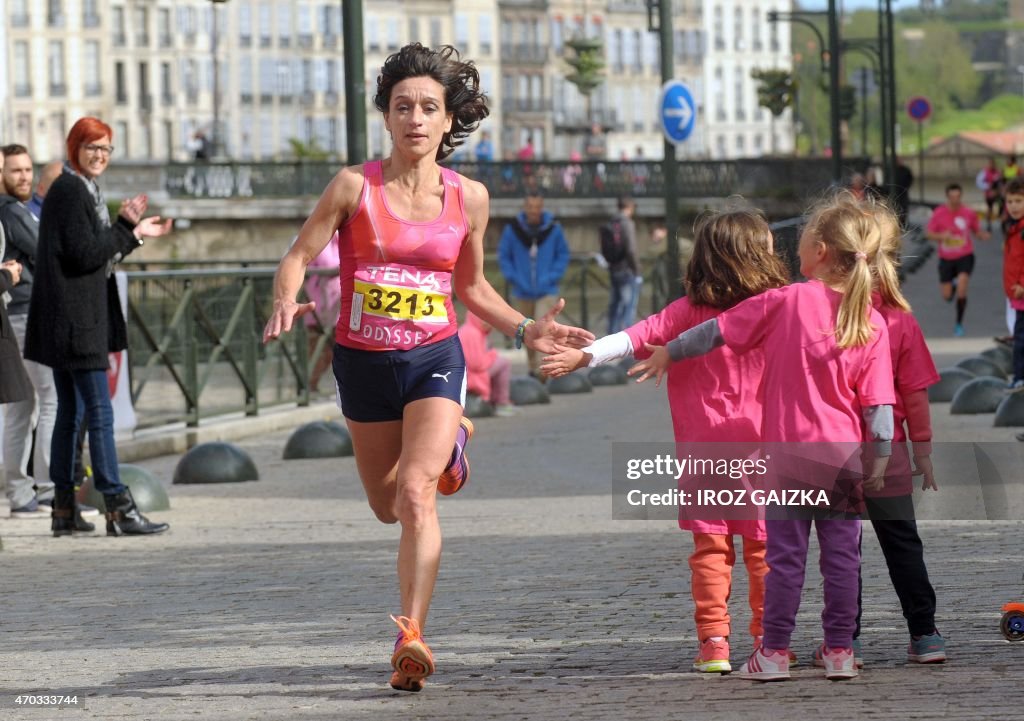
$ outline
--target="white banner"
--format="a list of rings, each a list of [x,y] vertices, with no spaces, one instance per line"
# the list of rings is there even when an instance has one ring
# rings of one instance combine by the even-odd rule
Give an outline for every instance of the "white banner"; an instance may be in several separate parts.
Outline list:
[[[114,415],[114,431],[130,431],[134,429],[137,423],[136,415],[132,404],[129,379],[128,351],[123,351],[109,354],[108,380]],[[127,297],[128,293],[127,274],[118,270],[115,274],[122,314],[125,318],[127,324]]]

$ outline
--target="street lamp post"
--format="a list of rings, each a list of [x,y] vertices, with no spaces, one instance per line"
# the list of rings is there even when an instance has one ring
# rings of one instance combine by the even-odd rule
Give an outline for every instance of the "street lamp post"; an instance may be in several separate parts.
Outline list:
[[[220,80],[218,50],[219,44],[219,18],[218,5],[223,4],[228,0],[211,0],[212,6],[212,13],[211,45],[213,78],[212,87],[213,117],[213,126],[211,132],[211,157],[216,158],[220,156]]]
[[[837,12],[835,0],[829,0],[829,11],[768,12],[767,16],[768,22],[777,22],[783,20],[804,25],[812,29],[819,41],[819,46],[822,50],[821,59],[823,71],[825,68],[826,53],[828,58],[827,68],[829,75],[830,119],[830,142],[832,153],[832,171],[833,181],[839,183],[842,178],[842,149],[840,107],[840,63],[838,50],[841,46]],[[819,28],[809,18],[827,16],[828,34],[828,42],[826,42]]]

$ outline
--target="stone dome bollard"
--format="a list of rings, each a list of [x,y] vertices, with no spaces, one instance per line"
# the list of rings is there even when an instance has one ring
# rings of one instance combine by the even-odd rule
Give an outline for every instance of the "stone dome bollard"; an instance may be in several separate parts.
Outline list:
[[[1007,385],[1005,381],[990,377],[980,377],[972,380],[965,384],[955,393],[950,408],[950,414],[974,414],[993,413],[1006,396]]]
[[[510,386],[510,396],[513,404],[518,405],[545,404],[550,403],[550,396],[547,389],[544,384],[529,375],[512,378]]]
[[[590,369],[587,378],[593,387],[604,386],[622,385],[627,383],[628,377],[626,374],[626,370],[617,365],[601,365]]]
[[[138,466],[127,464],[123,464],[118,467],[121,482],[129,488],[137,506],[143,513],[170,510],[171,506],[167,492],[162,483],[147,470]],[[92,476],[90,475],[82,485],[77,494],[79,502],[96,507],[103,513],[106,509],[105,502],[102,494],[95,489]]]
[[[995,363],[1003,372],[1008,378],[1013,374],[1012,360],[1012,349],[1002,345],[984,350],[978,355]]]
[[[473,394],[467,394],[465,407],[463,412],[466,417],[471,418],[484,418],[494,416],[494,408],[492,404]]]
[[[960,367],[970,371],[980,377],[989,376],[1003,380],[1006,380],[1006,374],[997,363],[987,358],[980,356],[972,356],[955,363],[956,367]]]
[[[1024,426],[1024,392],[1009,393],[1000,403],[996,410],[994,426],[999,427],[1017,427]]]
[[[176,467],[173,477],[173,484],[204,484],[229,483],[259,480],[257,468],[249,455],[233,444],[222,442],[208,442],[197,445],[184,454]]]
[[[568,394],[589,393],[593,391],[593,387],[587,378],[586,374],[578,371],[561,377],[549,380],[548,384],[548,391],[552,394]]]
[[[943,369],[939,371],[940,381],[928,388],[928,397],[930,402],[950,402],[958,389],[975,378],[975,374],[966,369],[957,367]]]
[[[330,458],[352,456],[354,452],[351,438],[347,430],[338,423],[326,421],[317,421],[302,425],[292,433],[285,446],[283,453],[283,460],[299,459]]]

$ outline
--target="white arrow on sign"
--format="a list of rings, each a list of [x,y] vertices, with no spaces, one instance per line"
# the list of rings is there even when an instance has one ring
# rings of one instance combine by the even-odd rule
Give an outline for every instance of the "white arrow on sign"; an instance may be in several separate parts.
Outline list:
[[[678,118],[678,130],[681,131],[687,126],[691,119],[692,115],[692,111],[689,105],[685,100],[682,95],[676,95],[675,99],[680,108],[667,108],[664,113],[665,118]]]

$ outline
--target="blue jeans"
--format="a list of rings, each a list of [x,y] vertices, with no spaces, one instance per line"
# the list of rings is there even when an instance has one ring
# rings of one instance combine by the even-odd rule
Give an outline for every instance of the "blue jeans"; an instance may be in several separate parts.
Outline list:
[[[106,496],[123,493],[127,488],[120,481],[113,428],[113,413],[106,370],[81,370],[67,371],[54,369],[53,373],[57,394],[57,414],[51,445],[51,477],[56,489],[72,490],[74,486],[74,470],[78,433],[84,416],[88,418],[88,435],[94,485],[97,491]]]
[[[616,333],[632,325],[634,321],[640,288],[631,270],[613,272],[610,277],[611,293],[608,314],[608,335]]]

